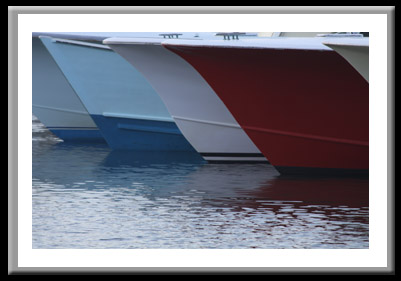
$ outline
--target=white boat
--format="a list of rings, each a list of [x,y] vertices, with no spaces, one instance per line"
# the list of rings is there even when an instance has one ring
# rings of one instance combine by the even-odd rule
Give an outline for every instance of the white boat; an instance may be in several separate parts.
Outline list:
[[[58,137],[66,141],[100,141],[105,142],[97,127],[84,106],[51,56],[38,37],[32,37],[32,110],[34,115],[52,132]]]
[[[267,160],[253,143],[228,110],[224,104],[209,85],[192,66],[179,56],[163,47],[160,43],[167,39],[135,38],[125,38],[117,37],[107,39],[102,42],[109,46],[128,61],[145,76],[164,102],[166,106],[182,133],[195,149],[209,162],[267,162]],[[245,89],[247,85],[238,85]]]
[[[332,38],[328,37],[323,43],[325,45],[329,47],[345,58],[365,79],[365,80],[369,82],[369,37],[344,38]]]

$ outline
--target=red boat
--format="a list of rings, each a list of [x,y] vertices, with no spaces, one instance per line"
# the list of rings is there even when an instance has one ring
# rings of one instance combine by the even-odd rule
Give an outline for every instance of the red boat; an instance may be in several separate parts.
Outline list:
[[[201,41],[170,40],[163,43],[164,47],[176,53],[192,65],[205,79],[224,103],[237,121],[259,149],[270,162],[281,174],[306,174],[310,175],[335,174],[368,174],[369,164],[369,84],[342,56],[321,43],[324,38],[276,38],[251,40]]]

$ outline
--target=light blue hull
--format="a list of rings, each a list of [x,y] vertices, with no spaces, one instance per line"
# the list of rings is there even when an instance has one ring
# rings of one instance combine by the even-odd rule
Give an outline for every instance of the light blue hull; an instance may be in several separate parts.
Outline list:
[[[88,111],[109,146],[113,149],[133,150],[188,151],[194,150],[179,130],[159,96],[142,75],[130,64],[126,60],[104,45],[83,43],[79,42],[41,37],[42,41],[62,71]]]

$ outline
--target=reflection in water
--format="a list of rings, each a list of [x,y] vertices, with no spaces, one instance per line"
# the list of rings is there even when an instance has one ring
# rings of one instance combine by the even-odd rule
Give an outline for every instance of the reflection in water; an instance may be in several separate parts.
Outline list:
[[[327,179],[281,178],[272,166],[265,164],[207,164],[198,154],[189,152],[177,153],[111,151],[105,144],[69,144],[61,142],[45,129],[37,120],[33,120],[33,177],[32,181],[33,195],[33,248],[245,248],[369,248],[369,236],[368,179],[353,178],[337,179]]]

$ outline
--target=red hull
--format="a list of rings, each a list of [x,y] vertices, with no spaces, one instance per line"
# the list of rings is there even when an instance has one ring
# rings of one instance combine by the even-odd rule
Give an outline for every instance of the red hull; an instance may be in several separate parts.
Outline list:
[[[367,172],[369,165],[369,85],[351,65],[334,51],[308,50],[269,49],[166,45],[166,47],[188,61],[205,79],[218,95],[245,131],[268,160],[281,172],[306,172],[310,169],[319,172],[333,171],[340,172],[358,171]]]

